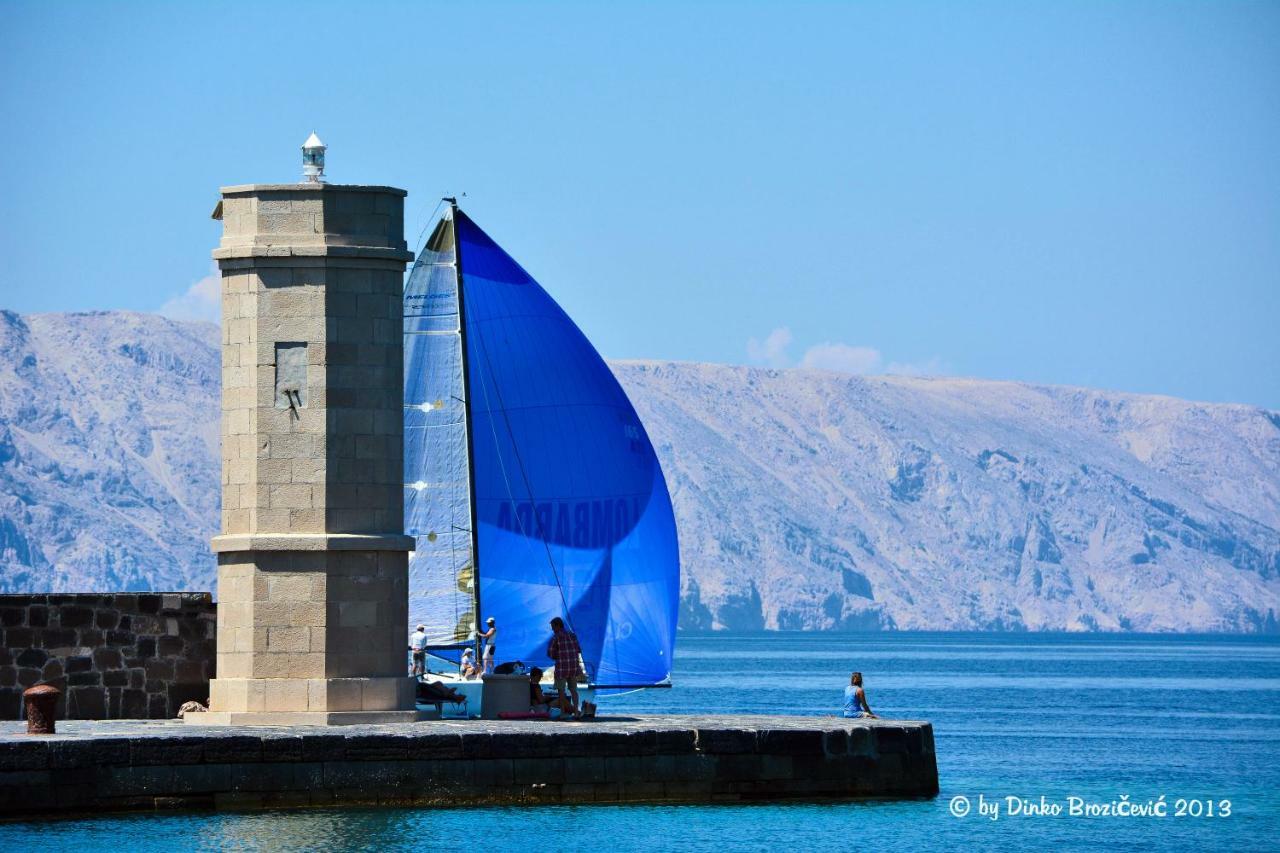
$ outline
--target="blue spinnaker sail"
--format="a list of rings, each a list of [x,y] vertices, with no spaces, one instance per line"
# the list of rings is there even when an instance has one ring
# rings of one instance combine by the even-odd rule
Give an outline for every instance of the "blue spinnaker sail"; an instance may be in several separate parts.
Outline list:
[[[461,272],[473,458],[480,615],[497,619],[497,659],[547,665],[548,620],[561,615],[578,635],[590,681],[603,686],[657,684],[669,678],[676,628],[679,581],[677,534],[669,494],[655,451],[636,413],[610,369],[575,324],[536,281],[465,214],[457,210],[453,222]]]

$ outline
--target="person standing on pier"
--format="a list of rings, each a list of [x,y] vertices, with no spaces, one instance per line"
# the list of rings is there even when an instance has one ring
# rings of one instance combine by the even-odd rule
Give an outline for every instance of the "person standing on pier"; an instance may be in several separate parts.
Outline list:
[[[579,697],[577,682],[581,672],[580,663],[581,649],[575,633],[567,630],[563,619],[556,617],[549,621],[553,634],[547,648],[547,655],[554,663],[554,689],[560,697],[570,696],[570,713],[579,716]]]
[[[484,644],[482,663],[482,673],[493,673],[496,654],[496,622],[494,617],[490,617],[486,620],[487,630],[483,632],[477,632],[477,636]]]
[[[427,638],[425,631],[425,625],[419,624],[410,638],[409,647],[412,658],[412,673],[415,677],[425,674],[425,649]]]
[[[863,680],[861,672],[852,672],[850,685],[845,688],[844,695],[843,718],[877,718],[868,705],[863,687]]]

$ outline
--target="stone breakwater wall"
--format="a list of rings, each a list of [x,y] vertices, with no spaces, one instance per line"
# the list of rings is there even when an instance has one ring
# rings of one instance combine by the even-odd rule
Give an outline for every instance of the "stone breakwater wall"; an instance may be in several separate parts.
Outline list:
[[[540,721],[442,721],[362,727],[204,728],[170,722],[66,722],[54,736],[27,736],[12,722],[0,733],[0,815],[166,808],[243,808],[377,804],[463,805],[481,803],[688,802],[932,796],[939,791],[932,730],[929,723],[789,717],[702,717],[652,716],[571,723]]]
[[[215,665],[216,608],[210,593],[103,593],[99,594],[36,594],[0,595],[0,720],[16,720],[23,714],[21,692],[39,682],[51,684],[62,692],[57,711],[58,719],[172,718],[183,701],[206,701]]]

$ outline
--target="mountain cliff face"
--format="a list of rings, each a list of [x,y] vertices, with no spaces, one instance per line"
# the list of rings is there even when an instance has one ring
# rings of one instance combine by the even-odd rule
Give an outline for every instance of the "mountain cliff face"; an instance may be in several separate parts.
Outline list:
[[[210,324],[177,323],[157,316],[114,312],[106,313],[20,316],[0,311],[0,591],[78,591],[144,589],[211,589],[216,568],[207,543],[218,521],[220,478],[218,444],[220,365],[218,329]]]
[[[686,583],[684,627],[774,628],[1209,631],[1274,631],[1280,601],[1280,415],[1246,406],[1201,404],[1160,397],[977,380],[847,376],[814,371],[768,370],[693,364],[623,363],[615,366],[662,456],[679,519]]]
[[[659,450],[676,508],[684,567],[682,625],[687,628],[1275,631],[1280,605],[1280,415],[1253,407],[1192,403],[1168,398],[974,380],[865,377],[694,364],[622,362],[614,366]],[[212,589],[215,563],[207,548],[217,522],[219,354],[216,327],[127,313],[27,316],[0,311],[0,590]]]

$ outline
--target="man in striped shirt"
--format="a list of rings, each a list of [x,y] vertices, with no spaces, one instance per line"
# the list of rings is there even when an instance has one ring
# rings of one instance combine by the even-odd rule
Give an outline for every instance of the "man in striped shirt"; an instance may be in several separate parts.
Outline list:
[[[572,715],[579,716],[579,698],[577,682],[581,672],[580,662],[581,650],[576,635],[566,629],[563,619],[556,617],[549,622],[554,634],[547,648],[547,654],[554,663],[554,688],[562,698],[567,694],[571,697]]]

